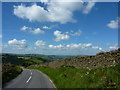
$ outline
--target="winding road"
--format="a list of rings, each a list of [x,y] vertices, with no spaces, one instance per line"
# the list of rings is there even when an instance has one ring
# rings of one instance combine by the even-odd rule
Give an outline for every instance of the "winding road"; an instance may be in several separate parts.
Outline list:
[[[41,72],[37,70],[23,69],[23,72],[18,76],[14,79],[6,84],[4,88],[55,88],[54,84],[52,82],[49,78],[49,77],[44,74]]]

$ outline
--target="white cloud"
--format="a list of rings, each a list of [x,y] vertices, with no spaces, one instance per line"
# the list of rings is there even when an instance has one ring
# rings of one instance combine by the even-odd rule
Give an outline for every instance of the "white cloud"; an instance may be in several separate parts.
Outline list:
[[[61,31],[56,30],[55,32],[54,30],[54,35],[57,37],[53,40],[58,41],[65,40],[69,40],[70,36],[66,34],[62,34]]]
[[[43,34],[45,32],[39,28],[37,28],[33,30],[30,30],[31,33],[36,34]]]
[[[115,19],[117,20],[112,20],[106,25],[110,28],[112,29],[116,29],[120,26],[117,25],[120,23],[120,18]]]
[[[27,30],[33,34],[43,34],[45,32],[39,28],[33,28],[25,26],[24,25],[21,29],[21,30],[26,31]]]
[[[71,33],[72,36],[79,36],[83,33],[81,32],[83,31],[79,30],[76,32]]]
[[[8,42],[8,46],[9,45],[13,46],[19,49],[26,48],[27,46],[26,40],[25,39],[21,40],[13,39],[14,40],[9,40]]]
[[[40,0],[40,2],[44,3],[48,3],[50,1],[48,0]]]
[[[22,45],[26,44],[26,40],[20,40],[12,39],[14,40],[9,40],[8,43],[10,45]]]
[[[2,34],[0,34],[0,38],[2,38]]]
[[[110,46],[109,49],[111,50],[118,49],[119,45],[118,47],[118,44],[113,45],[115,46]]]
[[[64,48],[64,45],[60,45],[62,44],[58,45],[48,45],[49,48]]]
[[[69,33],[68,31],[64,33],[68,34],[66,35],[73,36],[80,36],[82,33],[82,31],[80,30],[74,32],[72,29]]]
[[[111,49],[118,49],[118,47],[112,46],[108,47]]]
[[[61,45],[48,45],[49,48],[58,49],[62,49],[60,48],[70,50],[72,49],[73,50],[84,50],[86,48],[91,48],[93,50],[98,50],[102,51],[103,49],[97,46],[94,46],[90,43],[82,43],[84,44],[78,43],[79,44],[73,43],[75,44],[69,44],[65,45],[59,44]]]
[[[68,48],[77,48],[82,46],[82,44],[69,44],[65,46]]]
[[[69,44],[65,46],[68,48],[82,48],[91,47],[93,45],[90,43],[84,44],[78,43],[80,44]]]
[[[49,26],[44,26],[41,28],[46,29],[51,29],[59,26],[57,25],[53,25]]]
[[[108,48],[113,49],[117,49],[117,47],[111,46]]]
[[[86,6],[84,6],[83,11],[84,14],[88,14],[92,9],[95,5],[95,2],[92,2],[90,0]]]
[[[41,46],[45,46],[45,42],[41,40],[37,40],[35,43],[35,45],[41,47]]]
[[[43,29],[51,29],[51,28],[47,26],[43,26]]]
[[[24,19],[28,19],[30,21],[46,22],[59,22],[63,24],[69,22],[76,22],[76,21],[73,17],[74,14],[72,13],[76,11],[80,11],[80,9],[83,13],[87,14],[91,11],[92,7],[96,4],[92,2],[89,2],[84,5],[84,3],[82,2],[61,2],[58,0],[57,0],[54,2],[50,1],[49,3],[45,3],[47,6],[47,10],[42,7],[38,5],[34,4],[30,6],[26,6],[21,4],[22,5],[14,6],[14,14],[19,17]]]
[[[83,47],[91,47],[93,45],[90,43],[86,43],[88,44],[83,44]]]
[[[92,46],[93,49],[102,50],[103,50],[103,49],[97,46]]]
[[[30,28],[27,28],[29,27],[24,26],[20,29],[24,31]]]

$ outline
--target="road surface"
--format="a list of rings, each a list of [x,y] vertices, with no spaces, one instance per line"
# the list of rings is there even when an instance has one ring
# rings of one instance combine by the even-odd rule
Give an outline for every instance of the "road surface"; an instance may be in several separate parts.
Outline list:
[[[6,84],[4,88],[55,88],[54,84],[52,82],[46,75],[41,72],[37,70],[23,69],[23,72],[18,76],[14,79],[8,83]]]

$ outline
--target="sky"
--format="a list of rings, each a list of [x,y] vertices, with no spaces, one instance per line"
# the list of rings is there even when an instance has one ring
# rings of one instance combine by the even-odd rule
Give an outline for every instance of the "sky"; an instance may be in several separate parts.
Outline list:
[[[118,48],[118,25],[120,18],[119,20],[118,13],[118,3],[116,2],[59,2],[59,0],[55,1],[57,2],[38,2],[34,3],[26,2],[3,2],[2,5],[2,34],[0,34],[0,38],[2,39],[2,48],[3,53],[12,53],[23,54],[27,53],[34,54],[57,55],[93,55],[99,52],[104,51],[108,51],[113,50]]]

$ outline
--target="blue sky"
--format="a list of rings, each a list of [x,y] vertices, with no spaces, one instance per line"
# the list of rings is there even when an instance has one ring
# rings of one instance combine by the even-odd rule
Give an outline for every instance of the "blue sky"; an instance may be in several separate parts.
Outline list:
[[[42,2],[32,3],[26,3],[22,2],[7,3],[3,2],[5,3],[2,3],[2,21],[3,29],[2,33],[3,47],[3,52],[6,53],[36,53],[40,54],[59,55],[72,55],[91,54],[95,54],[101,51],[108,51],[113,49],[117,49],[118,37],[118,24],[119,20],[118,13],[118,3],[116,2],[112,3],[108,2],[101,2],[92,3],[94,2],[82,3],[78,3],[80,2],[75,3],[61,2],[63,3],[57,2],[52,2],[46,3]]]

